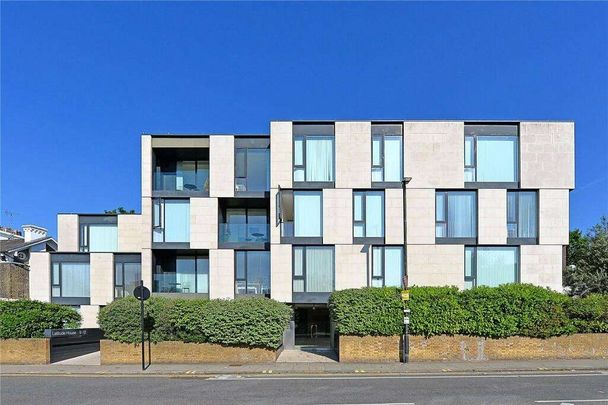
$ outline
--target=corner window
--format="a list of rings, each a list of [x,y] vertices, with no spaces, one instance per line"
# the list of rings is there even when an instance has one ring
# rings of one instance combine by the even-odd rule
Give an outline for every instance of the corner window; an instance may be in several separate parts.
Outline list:
[[[382,287],[386,286],[395,287],[401,287],[404,267],[404,260],[403,247],[397,246],[372,246],[372,269],[371,286],[376,287]]]
[[[485,286],[494,287],[503,284],[519,282],[519,247],[465,247],[465,288],[472,288],[478,286]]]
[[[158,198],[153,200],[153,242],[189,242],[190,234],[190,208],[189,199],[170,199]]]
[[[118,250],[118,238],[117,215],[109,215],[107,216],[79,216],[79,236],[79,252],[114,252]]]
[[[519,178],[519,152],[518,125],[465,125],[465,142],[464,146],[465,152],[465,182],[517,182]]]
[[[403,179],[403,140],[402,131],[403,129],[401,124],[372,124],[371,130],[372,132],[372,182],[401,182]]]
[[[115,271],[114,282],[114,298],[120,298],[132,295],[134,288],[140,285],[141,277],[141,260],[140,255],[114,255],[114,262]]]
[[[236,148],[235,153],[235,191],[240,192],[263,192],[269,190],[270,178],[270,167],[269,163],[270,151],[268,148],[244,148]]]
[[[191,293],[208,294],[209,290],[209,260],[208,256],[196,255],[172,255],[157,255],[153,278],[153,292],[168,293]]]
[[[293,246],[293,292],[310,292],[315,293],[332,292],[334,289],[334,250],[333,246]]]
[[[355,191],[353,194],[353,234],[355,238],[366,238],[373,237],[380,238],[384,237],[384,192],[380,191]]]
[[[262,295],[270,298],[270,251],[235,251],[235,295]]]
[[[334,125],[326,125],[293,124],[293,182],[334,182],[335,178],[334,172],[335,168]]]
[[[538,207],[537,196],[537,192],[533,191],[507,191],[507,224],[508,238],[529,239],[537,238],[538,234],[537,229]]]
[[[82,304],[87,305],[90,301],[90,268],[88,255],[52,255],[51,284],[51,292],[52,302],[67,304]]]
[[[436,191],[436,238],[477,238],[477,203],[476,192],[472,191]]]

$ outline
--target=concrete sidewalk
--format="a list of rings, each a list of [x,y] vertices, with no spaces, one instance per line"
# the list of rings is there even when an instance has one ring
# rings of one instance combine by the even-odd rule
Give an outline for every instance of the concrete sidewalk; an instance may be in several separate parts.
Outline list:
[[[352,374],[363,375],[377,374],[390,375],[462,373],[489,373],[528,372],[575,371],[581,372],[602,371],[608,372],[608,359],[585,359],[583,360],[554,360],[508,361],[460,362],[418,362],[406,364],[399,363],[371,364],[352,364],[328,362],[322,363],[297,363],[293,362],[243,365],[219,364],[153,364],[144,372],[139,365],[107,365],[103,366],[54,364],[50,365],[0,365],[0,375],[61,375],[84,376],[170,376],[199,377],[229,375],[277,375],[282,376],[315,375],[323,374],[328,375]]]

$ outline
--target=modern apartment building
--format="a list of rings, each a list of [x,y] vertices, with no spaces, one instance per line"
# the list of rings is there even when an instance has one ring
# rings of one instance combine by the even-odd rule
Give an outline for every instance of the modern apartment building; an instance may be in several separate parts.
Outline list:
[[[154,294],[186,297],[231,298],[242,295],[262,295],[291,304],[296,312],[288,344],[328,344],[332,333],[326,302],[331,291],[364,286],[400,286],[405,273],[411,285],[452,285],[462,288],[516,282],[531,283],[561,291],[565,248],[568,243],[569,191],[574,188],[574,122],[359,121],[313,122],[272,121],[269,135],[142,135],[142,174],[141,215],[58,214],[58,252],[31,254],[30,298],[78,306],[87,326],[94,326],[99,307],[130,293],[141,277]]]

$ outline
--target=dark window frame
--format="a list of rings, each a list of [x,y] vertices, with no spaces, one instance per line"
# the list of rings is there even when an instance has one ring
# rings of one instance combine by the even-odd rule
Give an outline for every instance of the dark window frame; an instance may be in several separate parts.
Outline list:
[[[152,197],[152,227],[151,231],[153,244],[188,244],[189,246],[190,241],[178,242],[166,242],[166,230],[165,201],[169,200],[174,201],[178,200],[187,201],[190,210],[191,203],[190,198],[179,197],[181,198]],[[162,241],[154,241],[154,232],[157,228],[162,230]],[[155,210],[155,206],[158,201],[159,208],[159,218],[156,218]]]
[[[141,262],[141,256],[138,254],[131,255],[114,255],[114,268],[113,279],[114,289],[113,293],[114,299],[121,298],[125,297],[125,282],[124,284],[125,276],[124,278],[125,271],[124,264],[134,264],[136,263],[140,265],[139,272],[141,280],[142,275]],[[117,265],[120,265],[121,269],[120,270],[122,280],[122,284],[118,284],[116,278]],[[122,290],[122,295],[118,296],[116,293],[118,287]]]
[[[88,253],[78,253],[62,254],[59,259],[57,255],[51,254],[50,283],[50,302],[68,305],[90,305],[90,285],[89,288],[89,296],[81,297],[63,297],[62,281],[63,277],[63,272],[62,265],[65,263],[86,264],[88,266],[89,276],[89,284],[90,282],[90,257]],[[55,283],[54,270],[54,265],[58,264],[58,279]],[[53,290],[55,288],[59,288],[59,296],[54,295]]]
[[[90,225],[113,225],[117,228],[118,227],[117,216],[116,214],[100,214],[98,215],[78,215],[79,229],[79,252],[84,253],[90,253]],[[93,252],[97,254],[102,252]]]
[[[177,253],[171,257],[175,265],[174,264],[175,272],[157,272],[156,270],[159,264],[155,262],[153,266],[152,273],[152,293],[171,294],[185,294],[208,295],[211,288],[210,269],[210,258],[209,254],[183,254]],[[177,277],[177,261],[178,257],[187,257],[193,259],[194,263],[194,292],[168,292],[154,291],[155,287],[155,282],[154,278],[155,274],[171,273],[175,273]],[[198,288],[198,260],[199,258],[203,259],[207,259],[207,292],[197,292]]]
[[[271,289],[271,285],[269,284],[267,294],[258,294],[242,293],[238,293],[237,284],[238,281],[244,282],[246,287],[248,284],[248,261],[247,259],[250,252],[268,252],[269,268],[268,266],[269,283],[271,278],[270,259],[270,251],[266,250],[262,251],[256,250],[234,250],[234,293],[235,297],[238,296],[264,296],[270,298],[272,293]],[[237,258],[239,253],[244,253],[244,278],[238,278],[238,265]]]
[[[521,250],[519,246],[501,245],[465,245],[464,250],[464,282],[471,282],[471,288],[477,288],[477,253],[479,248],[505,248],[516,249],[517,255],[516,268],[514,269],[515,279],[514,283],[521,283]],[[466,259],[466,249],[472,249],[472,254],[471,258],[472,262],[471,267],[471,275],[469,276],[466,275],[467,260]]]
[[[293,134],[293,128],[292,131],[292,182],[295,188],[306,188],[310,187],[315,188],[335,188],[336,168],[336,150],[335,127],[335,122],[329,123],[320,123],[316,124],[310,123],[305,124],[293,123],[293,126],[313,126],[317,125],[326,126],[332,126],[332,134]],[[333,159],[332,164],[333,180],[329,181],[306,181],[306,164],[307,160],[306,145],[309,138],[328,138],[332,140],[332,151]],[[301,140],[303,140],[302,147],[302,160],[301,164],[296,164],[296,141]],[[302,170],[304,174],[303,176],[303,180],[295,180],[295,173],[297,169]]]
[[[436,244],[476,244],[479,233],[479,196],[477,190],[463,189],[435,189],[435,238]],[[468,237],[449,237],[449,231],[448,217],[449,211],[449,203],[448,201],[450,193],[474,193],[475,197],[475,235]],[[444,194],[444,208],[443,210],[444,220],[437,220],[437,194]],[[445,224],[445,236],[437,236],[437,224]]]
[[[352,191],[352,212],[351,214],[353,219],[352,236],[354,243],[364,243],[367,241],[372,241],[380,244],[384,243],[384,240],[386,232],[386,193],[382,190],[376,189],[366,190],[356,189]],[[383,216],[382,220],[383,224],[383,235],[371,237],[367,235],[367,217],[366,213],[367,199],[367,193],[382,193],[383,211]],[[355,211],[355,195],[362,195],[362,220],[356,220]],[[355,236],[355,226],[362,223],[363,227],[363,232],[364,236]]]
[[[403,245],[374,245],[370,247],[372,252],[371,261],[370,282],[369,286],[372,287],[374,280],[382,280],[382,287],[386,286],[385,282],[386,274],[386,261],[385,256],[386,248],[401,248],[401,258],[402,260],[400,272],[401,287],[403,284],[403,278],[405,271],[405,250]],[[374,276],[374,249],[382,249],[382,263],[381,276]]]
[[[311,292],[307,291],[306,274],[306,251],[310,248],[321,248],[331,250],[333,254],[333,271],[334,273],[332,279],[332,292],[335,291],[335,281],[336,264],[335,245],[323,245],[319,244],[303,245],[300,244],[296,245],[292,245],[292,294],[325,294],[325,292]],[[296,268],[295,263],[295,249],[302,249],[302,274],[298,276],[295,273]],[[301,280],[303,287],[303,291],[295,291],[294,284],[295,280]]]
[[[402,181],[390,182],[385,181],[386,176],[385,163],[386,137],[401,137],[400,166],[401,177],[403,177],[404,165],[404,152],[403,148],[404,142],[404,137],[403,135],[404,131],[402,123],[372,123],[371,151],[371,172],[370,172],[372,187],[387,188],[396,188],[401,187]],[[401,126],[401,132],[399,135],[395,134],[373,134],[373,127],[385,125]],[[379,138],[381,139],[380,146],[380,164],[374,164],[373,155],[374,157],[374,140]],[[382,169],[382,181],[373,181],[373,175],[374,169]]]
[[[506,224],[507,228],[507,244],[512,245],[534,244],[538,244],[539,232],[539,213],[540,209],[539,204],[539,194],[538,190],[507,190],[507,203],[506,214],[507,220]],[[520,193],[533,193],[535,196],[535,204],[536,210],[535,214],[536,218],[536,235],[532,237],[524,237],[520,236],[519,214],[520,198]],[[515,222],[509,220],[509,194],[513,194],[516,195],[515,202]],[[515,224],[517,236],[513,237],[509,236],[509,224]]]
[[[235,142],[235,151],[234,174],[235,172],[234,181],[234,187],[235,193],[239,194],[254,193],[266,193],[270,191],[270,181],[269,177],[270,167],[270,146],[265,147],[252,145],[237,145]],[[249,190],[248,183],[249,175],[247,170],[248,152],[250,150],[263,150],[267,151],[267,160],[268,166],[266,167],[266,171],[265,175],[267,180],[266,185],[267,187],[263,190]],[[239,151],[244,151],[244,166],[243,168],[244,172],[244,176],[240,176],[238,173],[238,160],[237,158]],[[245,183],[246,190],[237,190],[237,180],[243,179]]]

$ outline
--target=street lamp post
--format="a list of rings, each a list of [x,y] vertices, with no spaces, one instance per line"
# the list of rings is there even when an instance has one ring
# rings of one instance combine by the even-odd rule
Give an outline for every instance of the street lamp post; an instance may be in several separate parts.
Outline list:
[[[406,216],[406,185],[411,181],[411,177],[404,177],[402,182],[403,196],[403,244],[404,248],[403,269],[403,289],[401,295],[403,306],[403,324],[402,347],[402,363],[409,363],[409,335],[410,309],[406,307],[409,299],[408,280],[406,258],[407,237]]]

